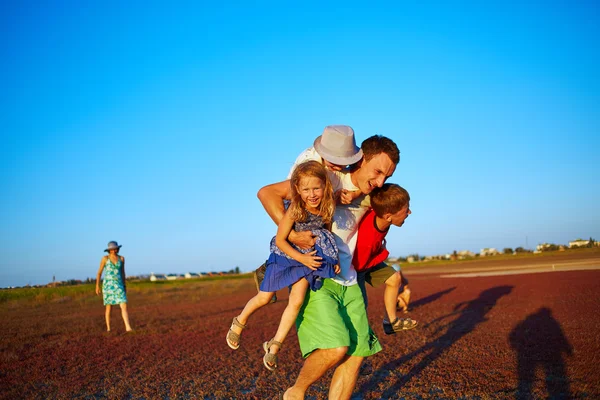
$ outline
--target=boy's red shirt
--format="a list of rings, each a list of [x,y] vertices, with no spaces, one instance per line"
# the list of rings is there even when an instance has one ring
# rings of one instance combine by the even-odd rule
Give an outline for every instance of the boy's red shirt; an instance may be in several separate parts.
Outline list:
[[[387,259],[389,255],[389,251],[384,247],[383,243],[384,239],[388,232],[389,228],[384,231],[380,231],[377,227],[375,221],[376,214],[371,208],[365,215],[359,223],[358,232],[357,243],[353,258],[353,265],[356,271],[363,271],[373,267]]]

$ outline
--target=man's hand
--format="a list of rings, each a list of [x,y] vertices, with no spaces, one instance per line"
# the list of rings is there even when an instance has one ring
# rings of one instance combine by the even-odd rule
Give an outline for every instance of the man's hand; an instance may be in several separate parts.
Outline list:
[[[311,231],[305,231],[297,232],[292,230],[288,236],[288,240],[299,248],[304,249],[310,249],[315,245],[316,241],[316,236],[313,235]]]
[[[336,264],[334,267],[334,272],[337,274],[339,274],[341,270],[339,264]]]

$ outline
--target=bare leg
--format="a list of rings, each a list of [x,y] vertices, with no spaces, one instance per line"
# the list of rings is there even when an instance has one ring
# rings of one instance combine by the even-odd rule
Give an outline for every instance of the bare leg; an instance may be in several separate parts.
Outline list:
[[[346,356],[343,361],[336,369],[332,378],[329,394],[329,400],[346,400],[350,399],[356,384],[360,367],[364,357],[350,356]]]
[[[397,318],[396,308],[397,300],[398,293],[401,282],[401,278],[400,273],[396,272],[385,281],[384,297],[384,301],[386,312],[387,317],[389,322],[394,322]]]
[[[347,351],[347,347],[340,347],[331,349],[318,349],[311,353],[306,359],[296,381],[293,386],[287,389],[284,395],[284,399],[288,400],[299,399],[304,399],[305,391],[316,381],[325,374],[325,372],[334,366],[343,359]]]
[[[282,315],[278,329],[273,339],[278,342],[283,343],[290,330],[294,325],[300,309],[302,306],[309,284],[306,279],[302,278],[293,285],[288,300],[288,304]],[[269,352],[275,354],[279,352],[279,346],[275,344],[270,347]]]
[[[403,289],[398,295],[398,301],[401,307],[402,307],[402,311],[404,312],[408,311],[408,307],[409,305],[411,292],[408,286],[409,285],[404,285]]]
[[[127,304],[125,303],[121,303],[120,306],[123,320],[125,324],[126,330],[128,332],[132,331],[132,329],[130,325],[128,313],[127,308]]]
[[[110,321],[111,305],[106,305],[105,314],[105,319],[107,328],[107,332],[110,332],[111,328],[110,327]]]
[[[242,325],[246,325],[250,316],[256,311],[269,303],[275,292],[268,292],[258,291],[260,292],[249,300],[242,311],[237,317],[238,322],[242,324]],[[233,324],[232,324],[230,328],[233,331],[240,335],[243,329]],[[237,343],[231,343],[237,345]]]

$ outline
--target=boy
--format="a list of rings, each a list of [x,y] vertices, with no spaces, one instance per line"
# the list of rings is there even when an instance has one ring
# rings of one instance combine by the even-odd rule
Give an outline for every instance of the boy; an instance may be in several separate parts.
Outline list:
[[[357,244],[353,259],[353,264],[358,274],[358,282],[361,288],[365,302],[366,307],[367,303],[365,281],[375,288],[385,283],[384,298],[386,313],[383,323],[383,329],[386,334],[394,334],[399,331],[412,329],[417,326],[417,322],[409,318],[398,319],[396,305],[399,304],[404,312],[408,308],[408,293],[398,292],[402,284],[405,288],[407,283],[400,272],[384,263],[389,255],[388,251],[385,247],[385,238],[391,225],[401,227],[406,219],[411,213],[409,206],[410,196],[405,189],[396,184],[385,184],[380,188],[375,188],[370,195],[371,208],[359,223]]]

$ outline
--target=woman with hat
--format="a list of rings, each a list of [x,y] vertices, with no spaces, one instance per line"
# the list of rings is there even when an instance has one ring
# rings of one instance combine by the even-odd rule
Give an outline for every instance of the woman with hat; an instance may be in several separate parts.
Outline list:
[[[110,241],[105,251],[109,254],[102,257],[99,270],[98,269],[96,284],[96,294],[99,295],[102,291],[104,304],[106,307],[105,315],[107,331],[110,332],[110,315],[112,305],[120,305],[120,306],[127,333],[132,331],[129,320],[127,309],[127,305],[125,271],[125,262],[124,257],[118,254],[121,247],[116,241]],[[104,278],[102,284],[102,290],[100,288],[100,278],[104,270]]]

